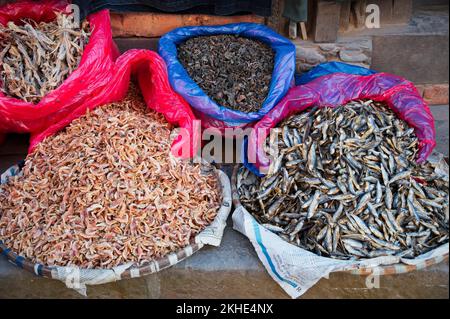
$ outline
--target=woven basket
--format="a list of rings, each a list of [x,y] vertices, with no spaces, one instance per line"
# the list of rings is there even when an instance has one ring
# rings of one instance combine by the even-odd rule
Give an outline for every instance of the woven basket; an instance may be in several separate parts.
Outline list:
[[[444,254],[444,255],[432,258],[426,260],[421,263],[413,265],[409,265],[402,263],[395,264],[391,265],[385,265],[367,268],[360,268],[356,267],[347,269],[343,272],[346,272],[357,275],[368,275],[372,274],[383,275],[390,275],[410,272],[416,270],[423,269],[430,266],[440,263],[448,259],[448,253]],[[233,204],[235,210],[242,205],[239,199],[239,196],[237,190],[237,176],[240,165],[236,165],[233,170],[231,181],[232,197]]]
[[[15,265],[38,276],[59,280],[65,282],[67,286],[80,292],[81,294],[86,295],[86,285],[94,285],[117,281],[119,280],[140,277],[161,271],[176,264],[192,255],[199,250],[206,244],[218,246],[222,237],[226,222],[232,206],[231,197],[231,191],[229,179],[225,173],[219,169],[213,168],[214,172],[217,176],[222,196],[222,203],[216,218],[213,223],[191,240],[189,245],[175,252],[158,259],[150,261],[141,266],[134,266],[129,264],[109,269],[85,269],[74,267],[48,266],[33,262],[13,252],[0,241],[0,254],[6,256],[7,259]],[[6,183],[9,177],[17,175],[22,170],[23,162],[10,168],[0,176],[0,184]]]

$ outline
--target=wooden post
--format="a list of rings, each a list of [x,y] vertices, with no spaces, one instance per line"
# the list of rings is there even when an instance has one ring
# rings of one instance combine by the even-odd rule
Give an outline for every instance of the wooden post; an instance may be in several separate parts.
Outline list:
[[[393,19],[394,19],[396,23],[401,23],[405,24],[409,23],[410,20],[412,16],[413,2],[412,0],[394,0],[393,11]]]
[[[345,0],[347,1],[341,2],[340,16],[340,20],[339,27],[340,31],[345,31],[349,29],[350,23],[351,5],[351,1],[349,0]]]
[[[366,13],[366,9],[367,3],[366,5],[366,0],[358,0],[356,1],[352,1],[351,8],[351,22],[354,26],[356,28],[363,28],[365,25]]]
[[[331,1],[317,0],[316,11],[313,27],[314,41],[317,42],[335,42],[337,38],[339,28],[340,18],[339,20],[341,7],[339,3],[335,1]]]

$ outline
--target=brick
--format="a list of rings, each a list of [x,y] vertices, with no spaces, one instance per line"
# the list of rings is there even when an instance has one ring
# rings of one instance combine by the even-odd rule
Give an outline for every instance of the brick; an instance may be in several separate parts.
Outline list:
[[[449,104],[449,84],[435,84],[433,85],[425,85],[424,90],[423,97],[425,101],[431,105],[444,105]]]
[[[173,14],[151,13],[111,13],[111,25],[114,37],[159,37],[168,32],[178,27],[201,25],[218,25],[223,24],[245,22],[264,23],[264,18],[254,15],[226,16],[219,16],[192,14]]]
[[[422,97],[423,97],[424,92],[425,88],[425,85],[420,84],[416,84],[415,86],[416,88],[419,92]]]

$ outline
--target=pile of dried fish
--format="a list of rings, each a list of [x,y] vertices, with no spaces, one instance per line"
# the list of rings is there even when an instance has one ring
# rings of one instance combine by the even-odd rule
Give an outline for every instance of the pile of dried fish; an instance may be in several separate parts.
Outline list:
[[[151,111],[145,113],[144,101],[134,93],[121,102],[100,107],[75,121],[63,131],[43,141],[27,159],[21,175],[10,179],[8,183],[0,187],[0,239],[15,252],[33,261],[48,265],[75,266],[90,268],[109,268],[130,262],[140,265],[148,261],[165,255],[189,244],[193,237],[213,221],[220,206],[220,192],[217,178],[214,174],[202,172],[200,165],[174,158],[170,154],[170,128],[162,116]]]
[[[59,86],[79,64],[84,49],[89,39],[89,25],[87,21],[82,22],[81,28],[76,22],[73,15],[57,13],[55,21],[48,23],[44,22],[38,23],[28,20],[23,20],[23,25],[17,25],[13,22],[9,22],[6,27],[0,24],[0,67],[1,89],[6,95],[35,103],[39,102],[42,97]]]
[[[415,163],[418,141],[412,129],[385,106],[369,101],[357,101],[335,108],[317,108],[291,117],[283,122],[267,143],[271,142],[272,152],[277,145],[281,150],[265,178],[259,178],[242,168],[238,176],[238,190],[241,202],[262,224],[288,242],[323,256],[341,259],[369,258],[386,255],[415,257],[449,241],[448,211],[449,204],[448,185],[448,176],[437,172],[430,162],[420,166]]]
[[[233,35],[218,35],[216,36],[208,36],[194,37],[179,45],[178,50],[178,58],[190,76],[206,93],[212,99],[220,105],[245,112],[254,112],[260,109],[268,94],[273,70],[275,54],[271,48],[261,41]]]

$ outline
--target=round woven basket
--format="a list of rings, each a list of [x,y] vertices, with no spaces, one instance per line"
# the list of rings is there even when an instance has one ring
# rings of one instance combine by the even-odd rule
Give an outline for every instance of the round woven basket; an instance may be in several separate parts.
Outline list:
[[[217,215],[213,223],[191,240],[190,244],[183,248],[175,252],[158,259],[152,260],[140,266],[135,266],[131,264],[116,267],[112,269],[87,269],[75,267],[48,266],[33,262],[15,253],[0,240],[0,255],[4,255],[11,262],[15,265],[38,276],[59,280],[65,282],[68,287],[78,290],[81,288],[83,295],[85,292],[85,285],[93,285],[106,283],[124,279],[135,278],[158,272],[164,269],[174,265],[192,255],[199,250],[206,244],[219,245],[227,219],[232,207],[230,181],[226,174],[220,169],[213,168],[214,172],[218,178],[220,190],[222,195],[222,202]],[[0,184],[5,183],[9,177],[16,175],[22,170],[23,162],[10,168],[1,175]],[[81,287],[72,287],[74,270],[77,271],[76,275],[81,281]]]
[[[442,262],[449,259],[448,252],[446,254],[432,258],[426,260],[420,263],[413,265],[409,265],[402,263],[395,264],[389,265],[382,265],[374,267],[366,268],[357,267],[348,269],[344,271],[352,274],[359,275],[368,275],[372,274],[383,275],[390,275],[410,272],[428,267]],[[241,165],[235,165],[232,175],[231,182],[232,198],[233,204],[235,209],[242,206],[239,197],[237,190],[237,177],[238,171]]]

